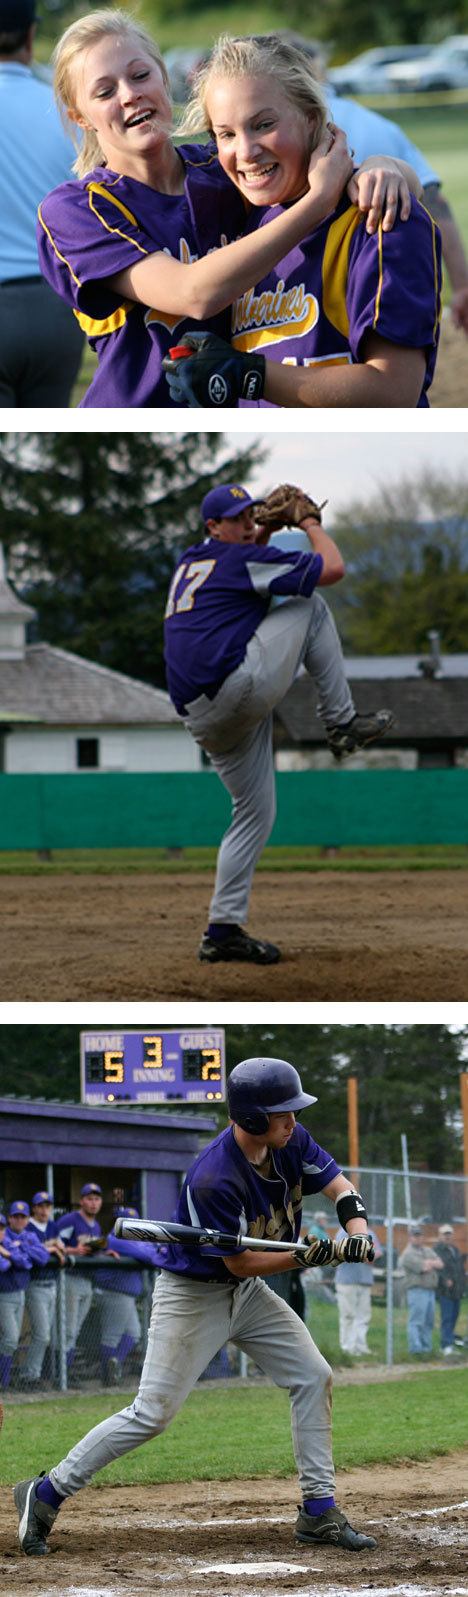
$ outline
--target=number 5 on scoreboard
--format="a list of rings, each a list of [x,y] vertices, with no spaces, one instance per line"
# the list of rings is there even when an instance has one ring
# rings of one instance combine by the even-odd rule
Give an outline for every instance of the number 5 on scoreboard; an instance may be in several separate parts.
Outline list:
[[[202,560],[189,563],[188,567],[184,564],[176,572],[170,588],[165,614],[165,620],[175,613],[179,614],[185,611],[190,611],[193,607],[197,590],[205,583],[215,565],[215,560]],[[182,593],[175,597],[182,581],[186,583]]]

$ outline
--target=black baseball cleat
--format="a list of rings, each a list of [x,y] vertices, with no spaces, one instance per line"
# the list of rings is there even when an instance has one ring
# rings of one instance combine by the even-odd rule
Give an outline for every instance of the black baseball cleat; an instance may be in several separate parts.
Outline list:
[[[330,1508],[317,1517],[308,1514],[301,1505],[299,1511],[295,1529],[295,1540],[300,1543],[330,1544],[356,1551],[375,1548],[378,1544],[374,1538],[355,1531],[351,1526],[344,1513],[336,1507]]]
[[[273,944],[252,938],[238,926],[233,926],[232,931],[222,942],[216,941],[205,931],[198,952],[198,958],[203,962],[215,963],[220,961],[231,962],[249,962],[257,964],[266,965],[278,962],[281,957],[280,950]]]
[[[18,1536],[21,1549],[27,1555],[43,1555],[48,1553],[47,1537],[58,1513],[50,1504],[37,1500],[36,1491],[39,1482],[45,1478],[45,1471],[37,1477],[19,1483],[14,1487],[13,1494],[15,1503],[19,1516]]]
[[[382,738],[391,728],[394,723],[394,715],[389,710],[381,710],[372,715],[362,715],[356,714],[347,724],[331,726],[326,729],[327,743],[334,755],[338,760],[359,750]]]

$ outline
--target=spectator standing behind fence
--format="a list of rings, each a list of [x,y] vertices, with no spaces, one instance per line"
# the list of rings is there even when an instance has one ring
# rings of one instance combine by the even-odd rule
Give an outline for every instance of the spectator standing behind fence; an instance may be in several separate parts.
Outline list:
[[[440,1226],[434,1247],[442,1263],[442,1268],[439,1273],[437,1287],[437,1297],[440,1308],[440,1330],[441,1350],[444,1356],[450,1356],[454,1351],[454,1334],[466,1282],[464,1259],[453,1240],[453,1227],[447,1223]]]
[[[435,1314],[436,1291],[442,1264],[440,1259],[432,1247],[424,1243],[422,1227],[416,1223],[409,1227],[409,1238],[408,1243],[400,1255],[398,1262],[404,1273],[408,1313],[407,1326],[408,1346],[410,1354],[419,1355],[432,1351],[432,1337]]]
[[[8,1208],[8,1222],[4,1233],[0,1238],[11,1259],[11,1270],[3,1271],[0,1277],[0,1381],[3,1388],[22,1385],[20,1375],[12,1376],[12,1363],[20,1340],[25,1304],[25,1297],[34,1261],[40,1263],[48,1262],[49,1257],[40,1241],[28,1243],[24,1234],[30,1215],[29,1205],[24,1200],[15,1200]]]
[[[61,124],[54,102],[52,87],[33,72],[35,0],[0,0],[0,408],[67,406],[83,352],[83,336],[76,320],[41,276],[35,234],[37,208],[45,193],[72,176],[73,148]]]
[[[367,1263],[357,1264],[344,1263],[335,1270],[336,1295],[339,1315],[339,1340],[342,1351],[354,1356],[365,1355],[371,1353],[367,1341],[367,1334],[371,1320],[372,1306],[372,1287],[374,1276],[372,1265]],[[382,1249],[376,1232],[369,1225],[368,1233],[373,1239],[376,1260],[382,1256]],[[340,1241],[345,1239],[346,1233],[341,1227],[336,1234],[335,1240]]]
[[[124,1362],[140,1341],[141,1329],[136,1303],[143,1290],[142,1269],[159,1269],[160,1260],[157,1249],[148,1242],[116,1238],[112,1232],[109,1238],[108,1256],[134,1261],[136,1269],[118,1271],[115,1265],[108,1268],[100,1266],[96,1296],[99,1297],[101,1311],[101,1355],[102,1377],[104,1384],[113,1386],[121,1383]],[[131,1207],[119,1207],[115,1212],[117,1217],[139,1218],[138,1209]]]
[[[61,1217],[58,1223],[58,1235],[63,1242],[70,1267],[66,1281],[66,1352],[68,1384],[73,1384],[76,1378],[73,1368],[76,1355],[76,1346],[79,1334],[91,1307],[94,1283],[92,1273],[89,1268],[79,1263],[90,1258],[94,1245],[102,1236],[101,1227],[96,1217],[102,1208],[102,1191],[98,1183],[85,1183],[81,1190],[79,1207]]]
[[[30,1327],[30,1338],[24,1363],[21,1373],[21,1388],[33,1390],[40,1386],[45,1353],[50,1344],[55,1317],[57,1292],[57,1271],[65,1262],[65,1248],[57,1234],[58,1224],[52,1218],[53,1199],[45,1190],[34,1193],[31,1205],[31,1214],[24,1231],[24,1242],[26,1247],[36,1238],[48,1254],[48,1263],[33,1261],[32,1273],[26,1291],[26,1306]]]

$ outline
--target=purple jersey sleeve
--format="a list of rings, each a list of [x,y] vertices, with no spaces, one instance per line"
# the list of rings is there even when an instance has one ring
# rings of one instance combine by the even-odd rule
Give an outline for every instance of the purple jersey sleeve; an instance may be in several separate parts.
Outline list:
[[[307,1195],[322,1191],[337,1175],[341,1174],[341,1167],[337,1164],[332,1155],[315,1142],[305,1127],[300,1124],[296,1127],[301,1154],[303,1175],[302,1182],[302,1191]]]
[[[41,270],[53,288],[80,309],[97,318],[111,314],[119,300],[119,295],[108,286],[108,279],[163,247],[155,228],[152,235],[118,192],[120,179],[116,181],[115,189],[99,179],[99,171],[80,184],[65,183],[46,197],[39,209],[38,246]],[[143,192],[147,211],[149,197]]]
[[[372,332],[397,345],[425,350],[432,370],[435,358],[440,314],[441,271],[440,264],[440,236],[433,220],[423,206],[412,200],[412,215],[406,223],[397,220],[391,232],[383,232],[381,226],[375,235],[368,235],[362,226],[356,231],[350,248],[347,296],[350,347],[355,361],[362,359],[362,346],[366,334]]]

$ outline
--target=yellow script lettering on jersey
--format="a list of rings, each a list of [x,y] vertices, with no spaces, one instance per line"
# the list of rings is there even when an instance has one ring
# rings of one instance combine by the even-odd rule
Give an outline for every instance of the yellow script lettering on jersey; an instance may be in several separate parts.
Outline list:
[[[284,280],[280,279],[274,291],[266,290],[257,295],[254,290],[249,290],[234,303],[232,311],[232,343],[235,348],[243,352],[280,342],[291,337],[303,337],[315,327],[319,313],[318,301],[314,295],[306,292],[304,282],[286,289]]]

